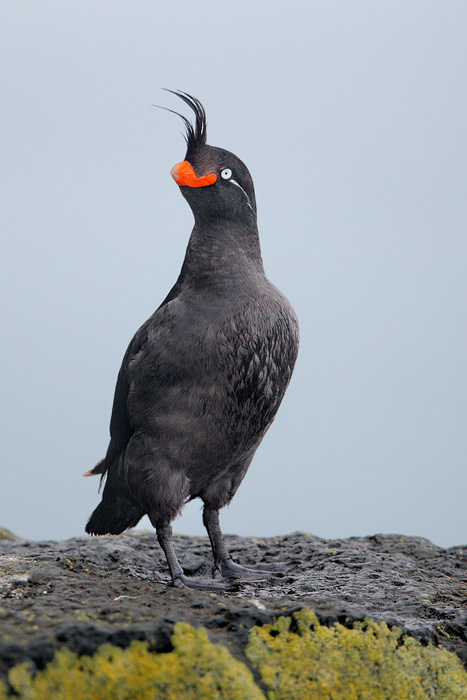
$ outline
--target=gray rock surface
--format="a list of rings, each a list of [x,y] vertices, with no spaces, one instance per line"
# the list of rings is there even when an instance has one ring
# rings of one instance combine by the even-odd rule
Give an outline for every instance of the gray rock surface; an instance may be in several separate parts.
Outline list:
[[[323,623],[350,622],[366,616],[400,626],[408,633],[425,642],[432,640],[457,653],[467,666],[467,547],[440,548],[425,539],[398,535],[376,535],[372,537],[326,540],[300,532],[274,538],[247,538],[227,536],[227,543],[233,558],[241,564],[281,561],[289,562],[293,568],[282,577],[243,584],[231,592],[213,593],[170,587],[166,562],[153,533],[133,531],[117,537],[88,538],[82,537],[59,542],[24,541],[0,529],[0,675],[4,676],[12,665],[28,659],[41,669],[52,657],[57,647],[66,646],[79,653],[92,653],[105,641],[125,647],[133,639],[147,639],[154,650],[169,650],[173,625],[180,620],[208,628],[212,641],[227,645],[238,658],[243,658],[243,648],[251,626],[272,621],[274,617],[305,607],[313,609]],[[176,551],[188,575],[209,574],[212,562],[208,538],[175,536]]]

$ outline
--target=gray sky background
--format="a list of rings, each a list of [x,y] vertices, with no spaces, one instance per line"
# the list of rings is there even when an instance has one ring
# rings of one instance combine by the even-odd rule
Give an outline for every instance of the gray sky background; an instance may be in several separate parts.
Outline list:
[[[105,454],[116,374],[131,336],[160,303],[178,276],[192,225],[191,213],[168,172],[185,154],[181,120],[151,106],[152,102],[183,111],[182,103],[159,87],[182,89],[202,99],[208,114],[208,142],[231,150],[246,162],[255,181],[264,261],[268,275],[290,298],[302,323],[301,353],[289,392],[232,505],[221,514],[225,532],[263,536],[302,530],[327,538],[390,532],[424,536],[443,546],[467,543],[467,440],[467,253],[466,170],[467,2],[410,1],[194,2],[3,1],[0,10],[0,90],[2,263],[1,284],[2,410],[0,524],[29,539],[60,538],[82,534],[85,522],[98,501],[98,480],[80,476]],[[193,502],[174,525],[178,532],[204,534],[198,502]]]

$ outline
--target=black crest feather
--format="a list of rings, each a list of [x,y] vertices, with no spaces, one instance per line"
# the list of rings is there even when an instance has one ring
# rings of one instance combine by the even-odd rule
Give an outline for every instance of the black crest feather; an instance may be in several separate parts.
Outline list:
[[[207,133],[206,129],[207,127],[206,114],[203,106],[198,99],[180,90],[175,91],[163,88],[167,91],[181,98],[193,111],[195,115],[195,121],[194,126],[184,115],[169,109],[167,110],[181,117],[184,122],[186,130],[185,138],[187,145],[186,160],[188,160],[197,150],[206,145]]]

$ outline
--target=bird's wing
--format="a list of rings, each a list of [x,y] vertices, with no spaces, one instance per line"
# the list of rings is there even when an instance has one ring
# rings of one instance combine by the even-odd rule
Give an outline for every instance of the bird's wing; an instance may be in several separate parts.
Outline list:
[[[132,430],[127,411],[127,401],[130,387],[129,378],[129,366],[132,360],[144,347],[147,341],[149,320],[137,332],[131,342],[126,352],[121,365],[118,376],[115,390],[110,425],[110,430],[111,438],[117,440],[121,445],[126,445],[131,436]]]
[[[93,469],[87,472],[85,476],[101,474],[103,478],[109,467],[126,447],[131,437],[133,430],[128,412],[128,397],[130,388],[129,371],[130,362],[143,350],[148,341],[149,329],[153,332],[158,322],[158,312],[169,302],[177,297],[180,289],[180,284],[178,280],[167,296],[155,312],[139,329],[130,343],[124,356],[118,375],[114,396],[110,425],[110,432],[111,438],[105,458],[99,461]]]
[[[120,453],[125,449],[132,434],[132,429],[127,410],[127,403],[130,386],[129,379],[129,365],[133,357],[143,348],[147,341],[149,319],[137,332],[130,343],[124,356],[118,375],[114,396],[110,425],[110,432],[111,438],[105,458],[98,463],[89,474],[101,474],[102,478]]]

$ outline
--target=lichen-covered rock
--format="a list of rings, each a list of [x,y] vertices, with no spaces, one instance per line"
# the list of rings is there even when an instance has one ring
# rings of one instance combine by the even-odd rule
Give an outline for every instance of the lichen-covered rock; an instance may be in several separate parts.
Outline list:
[[[225,647],[211,644],[204,628],[196,630],[187,624],[177,623],[172,637],[173,651],[162,654],[155,654],[149,651],[146,642],[133,641],[126,650],[110,645],[103,645],[92,657],[86,656],[81,657],[65,648],[58,651],[53,661],[42,671],[33,676],[27,664],[21,664],[12,669],[9,674],[10,683],[19,700],[144,700],[265,700],[264,695],[254,682],[252,674],[246,665],[235,659]]]
[[[412,638],[402,636],[401,630],[369,620],[357,622],[349,629],[338,623],[331,627],[321,625],[312,610],[302,610],[290,617],[280,617],[275,624],[252,628],[246,653],[253,665],[259,669],[262,679],[270,690],[269,700],[373,700],[465,700],[467,696],[467,674],[456,655],[430,645],[425,647]]]
[[[289,617],[281,617],[273,624],[252,628],[245,655],[259,671],[268,692],[268,700],[465,700],[467,696],[467,674],[456,655],[430,645],[425,647],[412,638],[403,636],[401,630],[366,619],[348,628],[338,623],[330,627],[322,626],[312,611],[304,609]],[[266,700],[247,665],[236,659],[224,646],[212,644],[205,629],[196,629],[181,621],[175,627],[172,637],[173,651],[157,654],[148,650],[147,642],[134,641],[125,649],[105,644],[92,656],[80,656],[66,648],[59,650],[45,669],[34,674],[27,663],[15,666],[8,674],[13,694],[8,695],[6,686],[0,682],[0,700],[97,700],[238,700]]]
[[[250,628],[273,623],[281,615],[290,616],[302,608],[314,610],[321,624],[329,627],[338,621],[350,629],[353,623],[369,618],[395,626],[426,645],[430,641],[456,653],[467,668],[467,628],[466,591],[467,547],[440,548],[421,538],[389,535],[328,541],[305,533],[269,538],[226,537],[232,557],[241,564],[287,562],[292,566],[284,576],[243,583],[237,590],[215,593],[171,586],[166,563],[155,533],[132,531],[116,537],[76,538],[62,542],[35,542],[24,540],[0,529],[0,678],[5,682],[11,669],[27,661],[32,674],[45,668],[60,648],[67,648],[81,657],[91,657],[105,643],[125,650],[133,640],[148,642],[148,651],[166,654],[172,651],[171,638],[176,622],[187,622],[194,628],[207,627],[212,643],[227,647],[234,657],[246,662],[245,651]],[[208,538],[180,536],[175,536],[175,546],[188,576],[211,576],[212,556]]]

